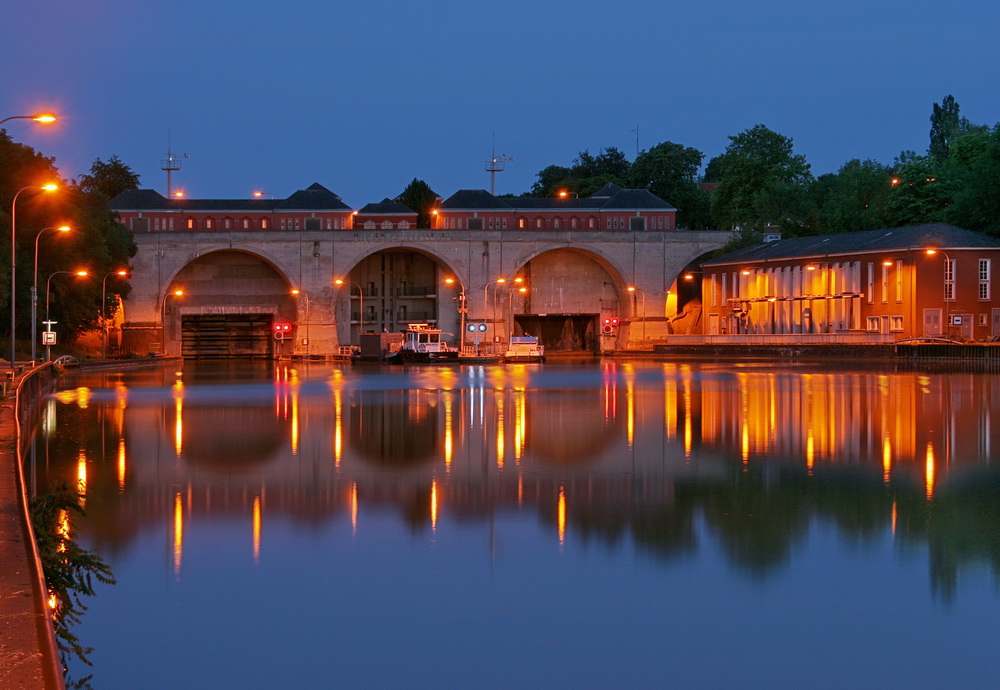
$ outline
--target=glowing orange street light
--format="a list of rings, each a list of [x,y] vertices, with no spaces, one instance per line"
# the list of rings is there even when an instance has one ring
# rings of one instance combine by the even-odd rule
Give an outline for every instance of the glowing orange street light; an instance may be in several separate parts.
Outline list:
[[[58,271],[54,272],[48,277],[46,285],[46,320],[43,322],[51,329],[52,322],[49,315],[50,299],[50,293],[51,281],[54,276],[62,274],[72,274],[81,277],[87,277],[90,273],[86,270],[79,270],[75,271]],[[46,342],[46,360],[51,360],[50,349],[50,343]]]
[[[173,193],[174,198],[184,198],[186,193],[182,190],[178,190]]]
[[[564,199],[569,197],[571,194],[575,198],[579,198],[579,194],[576,192],[565,190],[561,190],[557,193],[559,197]]]
[[[0,120],[0,125],[10,120],[17,119],[29,119],[42,124],[49,124],[53,123],[58,119],[54,115],[47,113],[41,113],[33,115],[11,116]]]

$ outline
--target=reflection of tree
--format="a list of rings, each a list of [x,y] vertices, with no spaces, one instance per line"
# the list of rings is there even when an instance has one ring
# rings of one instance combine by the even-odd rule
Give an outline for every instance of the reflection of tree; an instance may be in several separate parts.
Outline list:
[[[863,543],[891,531],[904,546],[929,548],[931,585],[934,593],[949,602],[954,596],[961,567],[985,562],[1000,581],[1000,470],[989,470],[942,490],[928,503],[919,486],[906,484],[885,485],[880,474],[852,468],[829,470],[811,475],[798,465],[784,465],[734,470],[733,475],[716,483],[692,482],[675,484],[672,504],[634,501],[628,504],[594,501],[578,505],[570,494],[569,521],[574,531],[584,538],[616,545],[630,527],[637,547],[666,558],[693,552],[697,547],[694,522],[700,512],[733,563],[756,578],[772,575],[788,564],[795,545],[804,540],[811,524],[825,522],[835,524],[842,538]],[[555,520],[549,508],[542,509],[547,520]]]

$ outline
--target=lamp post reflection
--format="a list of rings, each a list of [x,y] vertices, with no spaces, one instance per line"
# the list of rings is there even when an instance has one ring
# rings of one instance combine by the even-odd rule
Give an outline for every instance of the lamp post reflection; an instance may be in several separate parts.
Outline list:
[[[168,300],[172,297],[182,297],[186,293],[181,289],[176,289],[164,295],[161,314],[161,325],[163,340],[163,351],[165,355],[169,353],[168,339],[169,331],[167,324]]]
[[[460,292],[458,297],[459,303],[458,309],[460,317],[460,321],[459,334],[460,332],[459,347],[460,351],[465,347],[465,328],[466,316],[468,309],[465,287],[462,283],[455,278],[449,276],[444,282],[449,285],[458,284]]]
[[[630,286],[626,289],[631,293],[635,294],[637,292],[641,298],[641,309],[642,331],[642,338],[644,342],[646,338],[646,319],[645,296],[643,291],[633,286]],[[634,302],[633,303],[633,313],[635,313]]]

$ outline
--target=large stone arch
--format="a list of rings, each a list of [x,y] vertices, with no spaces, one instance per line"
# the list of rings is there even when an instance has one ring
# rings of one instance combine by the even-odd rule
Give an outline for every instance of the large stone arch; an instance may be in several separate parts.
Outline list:
[[[123,330],[123,344],[130,349],[190,356],[270,356],[282,354],[283,341],[272,340],[272,324],[287,323],[290,329],[286,335],[290,347],[298,335],[299,305],[292,291],[293,284],[285,270],[272,258],[244,248],[225,246],[193,253],[175,265],[160,265],[161,282],[156,297],[158,317],[151,323],[128,323]]]
[[[463,268],[431,248],[416,243],[401,245],[375,245],[346,258],[342,256],[340,265],[344,266],[343,275],[336,275],[333,280],[337,291],[333,312],[338,316],[338,335],[342,342],[359,343],[361,333],[397,332],[405,329],[408,323],[429,323],[453,334],[457,342],[462,320],[461,308],[468,276]]]

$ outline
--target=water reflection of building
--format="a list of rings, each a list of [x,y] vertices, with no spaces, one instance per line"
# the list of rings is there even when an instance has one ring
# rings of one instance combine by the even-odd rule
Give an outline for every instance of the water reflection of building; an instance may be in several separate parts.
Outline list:
[[[764,460],[780,460],[810,476],[860,472],[869,487],[902,486],[922,500],[935,497],[952,476],[981,467],[994,447],[990,408],[999,391],[997,377],[967,373],[942,376],[899,371],[866,373],[723,365],[649,365],[608,364],[591,378],[536,382],[530,369],[483,368],[460,375],[449,369],[420,373],[422,387],[404,390],[362,386],[348,368],[318,380],[282,368],[269,386],[218,397],[170,372],[152,390],[108,382],[65,392],[52,402],[40,443],[54,476],[85,483],[98,543],[115,550],[152,524],[170,532],[176,568],[183,562],[183,537],[191,525],[224,516],[246,520],[248,549],[266,557],[266,525],[277,518],[306,526],[348,520],[356,530],[367,509],[391,508],[413,525],[432,530],[444,514],[460,520],[483,520],[504,507],[536,510],[560,542],[575,530],[608,535],[629,532],[670,553],[689,548],[696,509],[710,492],[717,506],[729,479]],[[797,529],[786,524],[777,543],[785,545]],[[726,529],[753,530],[755,522],[750,520]]]

